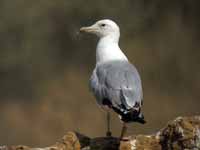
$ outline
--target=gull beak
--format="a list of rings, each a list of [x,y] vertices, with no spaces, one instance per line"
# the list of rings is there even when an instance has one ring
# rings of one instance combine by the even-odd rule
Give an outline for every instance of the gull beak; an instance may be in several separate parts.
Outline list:
[[[93,24],[92,26],[86,27],[82,27],[80,28],[80,32],[93,33],[94,33],[98,30],[97,27],[96,28]]]

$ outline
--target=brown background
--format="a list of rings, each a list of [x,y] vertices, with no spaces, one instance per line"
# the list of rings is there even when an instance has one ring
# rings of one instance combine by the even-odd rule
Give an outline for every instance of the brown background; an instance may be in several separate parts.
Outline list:
[[[121,35],[120,46],[131,62],[135,64],[139,71],[143,82],[144,96],[144,105],[143,109],[147,124],[143,125],[133,124],[129,124],[129,134],[143,134],[152,133],[164,126],[166,122],[178,116],[186,116],[198,114],[200,113],[200,28],[200,0],[125,0],[121,1],[111,0],[21,0],[0,0],[0,145],[26,144],[32,146],[43,146],[51,144],[64,135],[68,130],[75,130],[90,136],[101,136],[105,134],[105,113],[99,109],[92,95],[88,89],[88,80],[95,64],[95,49],[97,40],[94,36],[86,35],[82,36],[77,33],[79,28],[84,25],[90,25],[97,20],[104,18],[109,18],[114,20],[121,26]],[[116,114],[112,114],[112,129],[115,136],[119,135],[121,128],[121,124]]]

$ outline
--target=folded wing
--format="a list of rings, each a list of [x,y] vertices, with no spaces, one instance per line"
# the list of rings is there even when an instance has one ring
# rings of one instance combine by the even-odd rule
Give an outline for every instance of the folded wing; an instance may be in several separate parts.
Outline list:
[[[132,109],[137,109],[141,108],[143,95],[142,94],[142,89],[140,77],[135,67],[127,61],[113,61],[106,63],[98,65],[97,65],[94,71],[90,80],[90,86],[97,100],[98,104],[103,105],[103,100],[109,100],[113,107],[120,111],[124,113],[126,113]]]

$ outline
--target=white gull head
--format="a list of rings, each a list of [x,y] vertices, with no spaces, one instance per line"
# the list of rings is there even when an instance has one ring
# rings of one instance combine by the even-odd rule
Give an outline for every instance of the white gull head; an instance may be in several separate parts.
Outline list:
[[[82,32],[84,32],[91,33],[97,35],[98,38],[99,36],[99,41],[97,45],[96,52],[96,64],[103,63],[105,62],[119,60],[125,61],[129,60],[127,58],[121,50],[118,45],[120,36],[120,30],[117,24],[113,21],[108,19],[104,19],[104,20],[97,21],[96,23],[88,27],[83,27],[79,30]]]

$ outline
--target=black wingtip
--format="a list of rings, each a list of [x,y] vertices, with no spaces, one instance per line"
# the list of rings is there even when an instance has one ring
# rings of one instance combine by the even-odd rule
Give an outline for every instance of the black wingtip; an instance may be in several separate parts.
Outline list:
[[[137,121],[142,124],[145,124],[147,122],[144,120],[144,116],[141,112],[138,117]]]
[[[145,124],[147,122],[143,119],[139,118],[138,120],[137,118],[137,122],[142,123],[140,124]]]
[[[125,122],[137,122],[143,124],[147,123],[146,122],[144,119],[144,117],[142,113],[138,114],[140,115],[134,114],[134,112],[129,112],[131,113],[123,114],[121,120]]]

